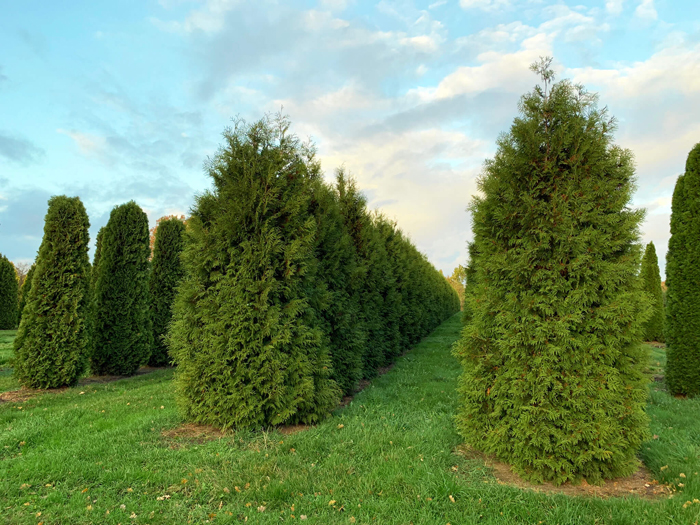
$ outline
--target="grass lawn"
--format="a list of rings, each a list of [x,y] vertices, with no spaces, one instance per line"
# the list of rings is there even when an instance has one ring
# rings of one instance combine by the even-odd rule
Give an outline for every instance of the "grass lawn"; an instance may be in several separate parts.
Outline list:
[[[523,491],[496,483],[481,461],[465,459],[453,452],[461,442],[453,426],[459,365],[449,351],[460,330],[460,315],[453,316],[397,363],[396,367],[376,380],[324,424],[287,436],[278,431],[229,434],[210,441],[167,434],[181,424],[174,403],[170,369],[125,380],[88,384],[57,394],[45,394],[21,403],[0,403],[0,521],[4,523],[50,524],[99,523],[273,523],[301,521],[308,523],[447,524],[495,523],[508,524],[693,524],[700,518],[700,482],[700,400],[679,400],[667,395],[662,381],[652,384],[649,410],[654,438],[644,445],[640,455],[661,482],[681,484],[673,497],[650,502],[636,497],[610,499],[580,498]],[[663,366],[663,350],[654,350],[652,365]]]
[[[0,392],[17,389],[19,386],[17,382],[12,378],[12,371],[9,367],[9,360],[12,354],[12,343],[16,334],[16,330],[0,330]]]

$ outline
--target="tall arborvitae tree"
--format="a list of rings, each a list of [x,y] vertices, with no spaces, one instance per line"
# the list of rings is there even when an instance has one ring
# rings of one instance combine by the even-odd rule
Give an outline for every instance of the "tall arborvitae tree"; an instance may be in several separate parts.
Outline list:
[[[0,254],[0,330],[9,330],[17,328],[18,316],[18,283],[17,276],[14,265],[8,258]]]
[[[341,212],[347,229],[353,239],[358,263],[356,276],[358,287],[356,291],[360,302],[362,323],[367,336],[363,358],[363,375],[368,378],[375,376],[378,368],[385,364],[388,351],[384,322],[382,316],[384,305],[383,293],[388,285],[381,280],[386,274],[388,259],[385,247],[366,207],[366,199],[358,189],[354,180],[347,177],[341,169],[337,174],[336,187],[339,195]]]
[[[547,59],[532,67],[543,76],[544,86],[521,98],[520,111],[509,132],[500,137],[495,158],[487,162],[478,185],[483,193],[471,203],[476,261],[476,277],[466,297],[473,315],[455,349],[465,368],[460,383],[461,405],[457,420],[459,431],[471,445],[511,463],[516,471],[529,480],[559,483],[583,478],[591,482],[632,473],[637,467],[636,452],[648,435],[648,419],[644,411],[647,395],[647,354],[641,342],[643,324],[648,316],[648,304],[638,276],[640,257],[639,228],[644,212],[630,208],[634,182],[632,154],[612,144],[614,120],[596,106],[597,97],[565,80],[550,86],[553,75]]]
[[[316,291],[316,220],[309,210],[316,173],[309,167],[313,162],[313,151],[302,146],[294,135],[289,134],[287,120],[279,118],[275,120],[264,119],[252,125],[240,123],[224,134],[225,144],[208,165],[215,189],[198,197],[188,224],[182,258],[186,274],[178,290],[168,339],[171,356],[177,366],[175,377],[179,407],[188,419],[221,427],[254,427],[297,422],[313,423],[327,416],[339,400],[340,390],[331,377],[331,361],[317,314],[308,303]]]
[[[651,301],[651,316],[644,326],[643,332],[645,341],[653,341],[664,342],[664,305],[659,266],[654,244],[651,241],[647,246],[644,255],[642,259],[640,276],[642,280],[644,292],[646,291]]]
[[[91,289],[94,291],[96,287],[97,276],[98,274],[97,270],[98,268],[101,255],[102,247],[102,241],[104,233],[105,227],[102,227],[98,232],[96,239],[96,244],[91,271]]]
[[[184,221],[174,217],[161,221],[156,229],[149,281],[149,288],[151,300],[151,312],[153,335],[153,348],[149,361],[150,366],[166,366],[170,360],[164,338],[172,316],[172,307],[176,292],[176,287],[182,279],[184,273],[180,259],[180,255],[183,247],[183,236],[185,229]]]
[[[700,142],[690,152],[687,159],[685,174],[678,178],[673,195],[671,221],[671,234],[666,262],[666,278],[667,294],[666,327],[667,361],[665,375],[667,385],[673,394],[697,395],[700,390]]]
[[[311,210],[316,220],[316,244],[315,255],[317,259],[316,279],[317,283],[315,293],[310,303],[319,317],[331,354],[333,372],[332,377],[345,394],[351,394],[363,376],[362,358],[366,337],[361,317],[362,309],[358,297],[354,292],[357,285],[355,278],[358,268],[358,261],[352,239],[344,223],[337,194],[323,182],[319,174],[315,182]],[[321,171],[318,166],[314,164],[315,171]]]
[[[32,281],[18,333],[14,343],[14,375],[23,385],[35,388],[52,388],[75,384],[86,368],[90,336],[88,327],[90,266],[88,257],[89,221],[85,208],[78,197],[55,196],[50,199],[44,227],[44,235],[37,258]]]
[[[23,283],[20,289],[19,302],[19,319],[21,320],[28,296],[32,286],[32,281],[36,266],[36,263],[33,263],[28,271]]]
[[[147,216],[134,201],[113,208],[102,236],[97,264],[95,270],[95,288],[93,296],[94,333],[91,366],[93,373],[100,375],[133,375],[141,365],[146,364],[151,352],[152,334],[149,309],[148,276],[150,248]]]

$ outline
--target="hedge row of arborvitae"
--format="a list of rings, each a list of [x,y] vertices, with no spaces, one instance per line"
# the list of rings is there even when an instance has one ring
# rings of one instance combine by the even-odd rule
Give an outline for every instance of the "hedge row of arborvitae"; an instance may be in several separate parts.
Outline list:
[[[673,195],[671,221],[671,234],[666,261],[667,306],[665,332],[667,347],[666,381],[670,391],[675,394],[690,395],[700,395],[700,142],[690,152],[687,159],[685,173],[678,178]]]
[[[598,98],[566,80],[552,84],[552,72],[546,59],[533,67],[543,76],[544,85],[521,98],[520,115],[499,142],[495,158],[487,162],[479,184],[482,194],[471,202],[474,240],[470,252],[465,312],[468,321],[454,350],[465,366],[459,385],[461,404],[457,421],[459,430],[471,446],[509,461],[519,474],[530,480],[559,482],[584,479],[592,482],[632,473],[639,465],[635,454],[648,435],[646,366],[648,357],[642,341],[644,325],[650,315],[649,296],[643,290],[639,272],[641,253],[638,230],[645,213],[630,207],[635,178],[631,152],[613,145],[614,120],[595,105]]]
[[[41,249],[22,290],[23,314],[15,344],[15,375],[25,386],[45,388],[74,384],[88,366],[94,374],[131,375],[143,364],[157,366],[176,361],[179,400],[189,418],[225,427],[257,426],[297,421],[314,422],[328,414],[343,394],[352,393],[361,379],[371,377],[459,308],[459,298],[450,285],[387,217],[367,211],[365,198],[341,170],[333,187],[325,183],[311,148],[287,133],[285,119],[267,120],[226,133],[227,144],[210,164],[215,190],[198,198],[189,227],[176,217],[158,223],[151,262],[147,216],[133,201],[113,208],[107,225],[98,232],[93,268],[88,261],[88,217],[79,198],[57,197],[50,199]],[[178,283],[182,283],[175,304],[176,322],[166,340]],[[17,285],[14,268],[8,260],[8,285]]]
[[[221,427],[254,427],[297,422],[312,423],[325,417],[338,403],[343,394],[351,393],[363,377],[371,377],[459,308],[459,299],[447,282],[388,218],[368,212],[365,199],[341,170],[334,185],[325,184],[312,148],[289,133],[285,118],[248,124],[240,123],[224,134],[226,142],[207,168],[213,180],[213,190],[197,197],[188,225],[182,260],[186,272],[175,301],[173,323],[167,339],[176,367],[177,402],[188,419]]]
[[[168,364],[153,341],[162,342],[166,313],[161,304],[163,294],[173,295],[173,288],[180,277],[167,275],[170,267],[177,266],[178,254],[173,248],[171,239],[164,248],[159,241],[161,234],[157,229],[153,270],[149,269],[149,235],[146,215],[134,202],[113,208],[108,224],[98,233],[94,264],[91,269],[88,258],[88,236],[89,220],[80,199],[61,196],[51,198],[45,222],[44,235],[35,264],[27,274],[20,298],[22,315],[14,347],[14,374],[23,385],[36,388],[51,388],[74,384],[89,366],[94,374],[130,375],[157,354],[157,365]],[[163,262],[168,258],[175,258],[175,263]],[[162,235],[170,237],[169,226]],[[175,229],[181,233],[183,225]],[[149,294],[149,280],[153,283]]]

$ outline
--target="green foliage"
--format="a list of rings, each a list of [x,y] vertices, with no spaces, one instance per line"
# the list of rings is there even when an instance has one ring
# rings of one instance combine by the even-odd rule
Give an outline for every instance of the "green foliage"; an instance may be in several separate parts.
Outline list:
[[[160,222],[156,230],[153,255],[149,280],[149,286],[151,306],[151,315],[153,334],[153,349],[148,363],[152,366],[165,366],[169,363],[168,351],[164,338],[172,316],[172,307],[176,292],[176,288],[184,274],[180,259],[180,254],[183,247],[184,222],[176,218],[171,218]]]
[[[16,329],[18,320],[18,285],[17,276],[14,265],[4,255],[0,255],[0,330]]]
[[[352,238],[345,226],[337,193],[323,183],[319,176],[314,185],[314,193],[310,209],[316,220],[316,245],[315,254],[317,262],[316,283],[316,292],[310,304],[319,318],[326,342],[331,351],[332,369],[332,377],[345,395],[353,392],[363,374],[362,358],[367,336],[363,321],[360,299],[356,291],[359,285],[358,274],[361,270]]]
[[[651,303],[651,316],[645,324],[643,328],[644,340],[664,342],[664,303],[658,261],[654,244],[651,241],[647,246],[642,260],[640,277],[641,277],[643,289],[649,296]]]
[[[36,263],[33,263],[28,272],[22,285],[20,289],[19,298],[19,319],[21,320],[28,296],[32,286],[32,281],[36,266]]]
[[[150,248],[147,216],[134,201],[113,208],[102,236],[99,249],[96,253],[96,262],[94,278],[95,286],[93,297],[94,333],[91,366],[93,373],[100,375],[133,375],[141,365],[147,363],[151,352],[152,336],[149,308],[148,275]]]
[[[288,122],[279,116],[276,120],[265,119],[250,126],[241,123],[225,134],[226,144],[208,167],[216,189],[198,197],[186,234],[182,259],[186,274],[176,297],[173,320],[168,337],[170,353],[177,365],[176,379],[179,405],[186,418],[223,427],[256,427],[297,422],[314,423],[325,417],[336,406],[341,393],[352,393],[361,377],[371,377],[459,308],[459,299],[449,284],[401,233],[391,221],[366,209],[366,200],[340,170],[334,188],[325,184],[311,145],[301,145],[296,137],[287,133]]]
[[[468,284],[467,302],[471,317],[455,350],[465,369],[460,381],[461,406],[457,419],[458,429],[469,444],[511,463],[519,474],[530,480],[559,483],[584,478],[591,482],[631,473],[637,466],[636,453],[648,434],[648,421],[644,408],[647,397],[646,351],[641,343],[642,326],[648,317],[647,301],[638,276],[640,256],[638,229],[644,214],[629,207],[634,185],[632,154],[612,144],[613,120],[596,107],[597,98],[565,80],[550,86],[551,74],[546,60],[537,66],[546,82],[521,99],[520,112],[509,132],[499,137],[496,157],[486,163],[479,186],[483,196],[475,197],[470,207],[473,219],[474,247],[470,264],[476,275]]]
[[[235,128],[224,133],[225,145],[208,165],[215,190],[197,197],[186,233],[186,244],[182,257],[186,275],[178,291],[169,338],[170,353],[177,367],[176,376],[178,402],[187,419],[222,427],[257,427],[288,422],[313,423],[327,416],[339,400],[340,390],[331,377],[331,361],[318,317],[308,303],[316,293],[316,261],[314,256],[317,222],[309,210],[316,173],[312,168],[313,153],[287,132],[288,124],[284,119],[264,119],[250,126],[238,121]]]
[[[678,178],[673,195],[671,221],[671,234],[666,262],[667,309],[666,314],[666,332],[667,352],[666,381],[671,392],[675,394],[696,395],[700,392],[700,289],[698,284],[700,277],[700,142],[690,152],[687,159],[685,174]]]
[[[88,302],[90,265],[88,256],[89,222],[84,206],[78,197],[55,196],[50,199],[44,227],[44,235],[38,254],[19,329],[14,344],[14,375],[25,386],[35,388],[53,388],[75,384],[86,368],[90,337],[88,320],[89,308]]]

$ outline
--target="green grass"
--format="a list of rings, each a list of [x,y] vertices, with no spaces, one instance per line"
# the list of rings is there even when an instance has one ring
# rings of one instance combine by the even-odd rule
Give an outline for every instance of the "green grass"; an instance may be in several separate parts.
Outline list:
[[[296,522],[305,514],[307,523],[333,523],[422,524],[520,523],[525,524],[691,524],[700,518],[700,503],[683,508],[684,502],[700,495],[700,400],[676,400],[666,393],[662,382],[652,385],[649,409],[653,433],[659,437],[644,445],[640,455],[662,482],[685,482],[673,498],[650,502],[636,498],[614,499],[574,498],[523,491],[496,483],[483,463],[456,455],[453,450],[462,442],[453,426],[459,365],[450,354],[450,345],[459,335],[460,319],[456,314],[399,361],[395,367],[356,396],[352,403],[318,426],[286,437],[277,431],[246,432],[203,443],[162,436],[162,432],[181,424],[174,405],[171,369],[112,383],[85,385],[60,394],[45,394],[24,403],[0,403],[0,514],[2,523],[207,523],[267,523]]]
[[[0,392],[17,389],[19,385],[12,376],[12,371],[9,367],[9,360],[12,355],[12,343],[16,334],[16,330],[0,330]]]

